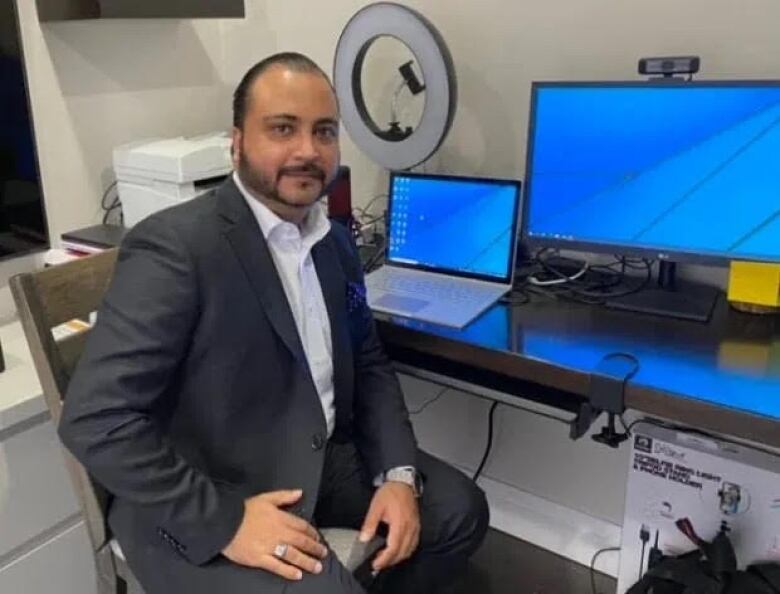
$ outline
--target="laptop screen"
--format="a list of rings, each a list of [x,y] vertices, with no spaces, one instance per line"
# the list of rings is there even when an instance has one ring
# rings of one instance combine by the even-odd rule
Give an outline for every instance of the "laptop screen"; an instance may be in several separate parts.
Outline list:
[[[390,263],[427,270],[506,283],[511,282],[516,240],[520,193],[520,182],[515,180],[501,180],[404,173],[392,173],[390,178],[389,221],[387,259]]]

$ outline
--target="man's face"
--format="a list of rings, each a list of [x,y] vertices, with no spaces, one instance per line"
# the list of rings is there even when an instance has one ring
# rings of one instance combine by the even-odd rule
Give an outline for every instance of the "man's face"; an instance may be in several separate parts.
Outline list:
[[[244,184],[255,193],[269,200],[271,209],[294,215],[304,215],[310,206],[320,198],[336,174],[340,158],[337,102],[329,83],[318,73],[296,72],[281,66],[272,66],[255,81],[250,90],[246,115],[242,129],[233,129],[233,163]]]

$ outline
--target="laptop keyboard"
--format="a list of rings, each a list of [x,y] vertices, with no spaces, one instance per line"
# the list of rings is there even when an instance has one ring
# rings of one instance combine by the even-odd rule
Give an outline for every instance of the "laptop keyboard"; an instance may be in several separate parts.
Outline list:
[[[415,278],[403,275],[387,274],[369,284],[377,289],[398,293],[408,293],[431,299],[444,300],[451,302],[469,302],[478,301],[495,294],[495,289],[491,287],[485,287],[477,285],[465,285],[461,283],[452,282],[448,279]]]

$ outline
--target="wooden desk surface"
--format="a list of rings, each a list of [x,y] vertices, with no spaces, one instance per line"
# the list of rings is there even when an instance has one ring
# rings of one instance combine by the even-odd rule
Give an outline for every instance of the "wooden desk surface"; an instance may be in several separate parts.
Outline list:
[[[780,447],[780,316],[754,316],[733,311],[721,298],[710,323],[705,324],[619,311],[535,297],[531,303],[522,306],[496,305],[465,328],[457,330],[383,314],[376,314],[380,334],[390,355],[399,361],[446,373],[460,371],[518,386],[516,393],[573,410],[589,393],[591,373],[604,356],[614,353],[627,353],[637,358],[641,367],[626,388],[627,408],[668,418],[682,423]]]

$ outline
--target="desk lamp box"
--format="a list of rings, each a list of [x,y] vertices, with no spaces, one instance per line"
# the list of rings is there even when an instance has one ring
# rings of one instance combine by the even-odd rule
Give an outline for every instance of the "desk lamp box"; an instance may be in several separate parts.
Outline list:
[[[754,262],[732,261],[730,267],[728,293],[728,298],[730,302],[738,304],[745,304],[773,309],[780,312],[780,264]]]
[[[688,518],[699,537],[710,542],[725,522],[741,569],[757,561],[780,561],[780,458],[758,450],[645,424],[639,424],[633,435],[627,486],[617,593],[623,594],[634,584],[660,554],[676,555],[695,549],[695,545],[675,525],[676,520]]]

